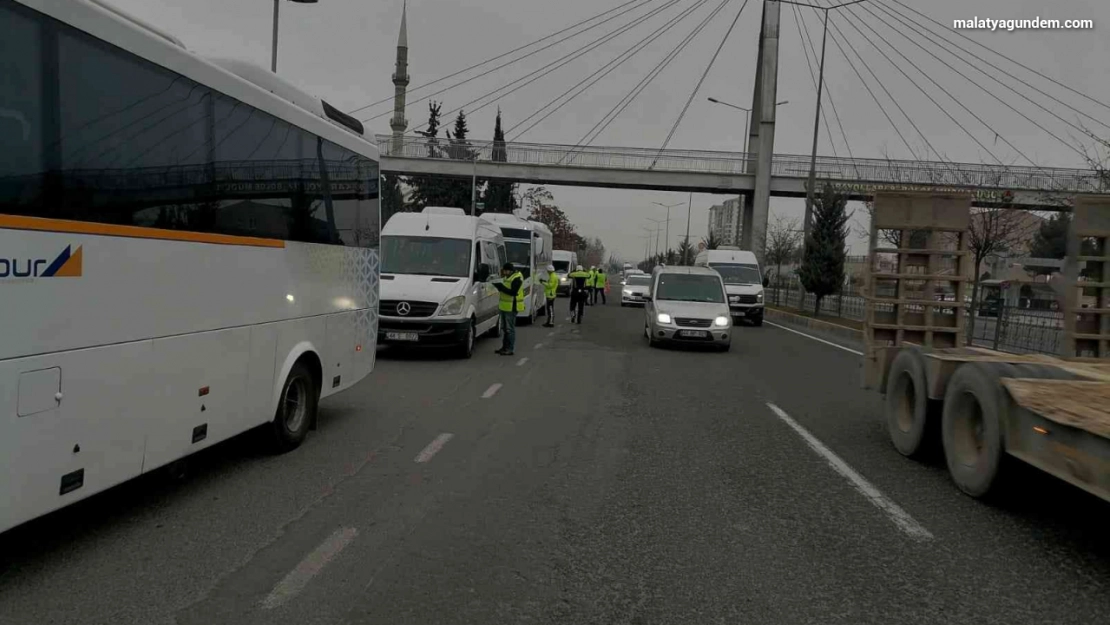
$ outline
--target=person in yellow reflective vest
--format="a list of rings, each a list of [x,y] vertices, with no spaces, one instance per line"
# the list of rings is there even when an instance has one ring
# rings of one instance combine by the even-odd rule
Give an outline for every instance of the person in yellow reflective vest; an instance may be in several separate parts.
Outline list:
[[[598,267],[595,278],[594,303],[597,303],[598,296],[600,295],[603,305],[607,303],[605,292],[605,287],[606,289],[608,279],[603,267]]]
[[[589,278],[589,273],[583,270],[582,266],[578,265],[575,271],[568,275],[572,282],[570,299],[571,301],[571,323],[576,323],[581,324],[584,307],[588,294],[588,288],[585,286]]]
[[[546,314],[546,321],[543,327],[554,327],[554,313],[555,303],[557,296],[557,291],[560,281],[553,265],[547,266],[548,274],[547,282],[544,285],[544,289],[546,304],[545,308]]]
[[[596,283],[596,266],[591,266],[588,273],[588,277],[586,283],[587,294],[586,295],[586,305],[592,305],[595,298],[595,293],[594,291]]]
[[[496,353],[503,355],[513,355],[515,349],[516,327],[517,314],[525,311],[524,297],[522,291],[524,278],[522,273],[516,269],[512,263],[505,263],[501,271],[502,279],[501,283],[494,283],[495,288],[499,291],[499,313],[502,337],[502,347]]]

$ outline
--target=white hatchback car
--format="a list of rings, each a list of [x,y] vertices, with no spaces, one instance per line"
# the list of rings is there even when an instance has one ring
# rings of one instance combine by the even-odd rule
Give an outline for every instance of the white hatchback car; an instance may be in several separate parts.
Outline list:
[[[647,300],[651,282],[651,276],[646,274],[631,274],[623,281],[621,299],[621,306],[644,306]]]
[[[712,269],[701,267],[658,267],[653,272],[645,310],[644,334],[652,346],[665,342],[712,345],[723,351],[728,351],[731,344],[732,323],[725,286],[720,274]]]

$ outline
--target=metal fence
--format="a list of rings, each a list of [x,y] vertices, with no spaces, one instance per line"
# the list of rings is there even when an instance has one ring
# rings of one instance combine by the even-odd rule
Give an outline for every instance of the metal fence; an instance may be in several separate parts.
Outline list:
[[[431,139],[420,136],[405,136],[395,143],[391,135],[377,135],[376,139],[382,156],[417,159],[440,158],[484,162],[496,161],[512,164],[633,170],[645,170],[740,174],[754,170],[755,154],[697,150],[661,150],[649,148],[576,146],[514,142],[497,145],[488,141],[468,141],[466,146],[452,145],[448,139]],[[819,156],[815,165],[819,179],[848,184],[863,183],[982,189],[1049,191],[1065,193],[1098,193],[1104,188],[1102,178],[1093,170],[897,160],[848,158]],[[806,177],[810,170],[810,156],[775,154],[772,163],[772,176]]]
[[[1057,354],[1063,339],[1063,314],[1057,311],[1037,310],[1013,306],[981,307],[981,314],[976,315],[973,326],[969,326],[973,345],[1018,354]],[[766,300],[768,304],[795,309],[808,314],[814,313],[815,295],[804,292],[798,280],[786,281],[767,289]],[[860,292],[849,289],[843,293],[822,298],[820,315],[862,322],[865,314],[865,301]],[[970,316],[965,312],[964,323],[971,323]]]

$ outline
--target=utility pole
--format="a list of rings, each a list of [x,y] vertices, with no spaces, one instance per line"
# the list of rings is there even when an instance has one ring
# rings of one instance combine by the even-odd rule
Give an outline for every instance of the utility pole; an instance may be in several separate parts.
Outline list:
[[[803,226],[804,232],[803,246],[807,245],[811,228],[813,207],[815,191],[816,161],[819,133],[821,103],[823,92],[823,76],[825,61],[825,56],[829,11],[825,9],[824,13],[821,57],[819,67],[819,75],[817,85],[817,91],[811,159]]]
[[[691,250],[689,248],[690,226],[692,206],[692,193],[690,191],[688,201],[688,210],[686,230],[685,238],[686,248],[686,254],[689,254]],[[689,259],[683,259],[687,262],[689,262]]]
[[[816,176],[816,161],[821,113],[821,103],[823,92],[823,77],[828,29],[829,12],[835,10],[863,2],[868,0],[852,0],[831,6],[825,7],[789,0],[778,0],[782,2],[824,11],[822,43],[822,47],[817,85],[817,97],[816,101],[810,170],[808,178],[806,201],[803,225],[804,238],[803,243],[803,248],[808,245],[809,235],[811,229],[812,215],[815,194]]]

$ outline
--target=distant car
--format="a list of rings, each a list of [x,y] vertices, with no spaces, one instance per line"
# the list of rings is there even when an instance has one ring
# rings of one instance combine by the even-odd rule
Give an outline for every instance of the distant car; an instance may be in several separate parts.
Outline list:
[[[648,298],[645,304],[644,334],[652,346],[665,342],[712,345],[723,351],[728,351],[731,344],[732,321],[725,286],[720,274],[706,267],[660,267],[653,270]]]
[[[623,283],[621,297],[621,306],[643,306],[647,300],[651,282],[651,277],[646,274],[633,274],[628,276]]]

